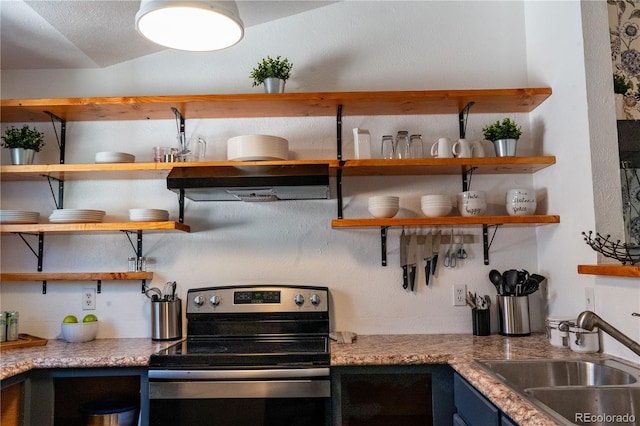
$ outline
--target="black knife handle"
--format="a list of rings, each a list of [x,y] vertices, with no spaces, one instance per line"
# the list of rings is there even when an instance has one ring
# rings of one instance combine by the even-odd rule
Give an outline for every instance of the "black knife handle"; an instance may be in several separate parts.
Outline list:
[[[408,288],[408,270],[407,265],[405,265],[401,268],[403,268],[403,288],[406,289]]]

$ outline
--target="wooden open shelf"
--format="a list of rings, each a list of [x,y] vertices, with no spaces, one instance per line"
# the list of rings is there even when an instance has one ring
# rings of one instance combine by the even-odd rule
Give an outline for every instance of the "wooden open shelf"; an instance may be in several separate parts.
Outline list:
[[[640,266],[622,265],[578,265],[578,274],[584,274],[606,276],[623,277],[640,278]]]
[[[174,231],[190,232],[190,227],[175,221],[162,221],[160,222],[115,222],[111,223],[107,222],[95,223],[57,223],[35,224],[8,224],[0,225],[0,233],[49,233],[58,232],[62,233],[67,232],[92,232],[135,231]]]
[[[150,280],[154,277],[152,272],[64,272],[58,273],[41,272],[37,273],[0,273],[0,281],[5,282],[38,281],[96,281],[100,280],[109,281],[142,280]]]
[[[437,217],[433,218],[423,217],[401,218],[366,218],[344,219],[336,219],[332,220],[332,228],[339,228],[390,227],[417,226],[437,226],[441,225],[450,226],[498,225],[542,225],[560,223],[560,217],[556,215],[528,215],[524,216],[472,216],[468,217],[458,216]]]
[[[240,162],[230,161],[176,163],[131,163],[109,164],[62,164],[40,165],[10,165],[0,166],[0,181],[32,181],[41,180],[49,176],[63,181],[76,180],[137,179],[165,179],[173,167],[204,167],[270,165],[304,165],[325,164],[329,166],[331,175],[335,176],[337,168],[342,168],[344,176],[383,176],[416,175],[459,175],[473,168],[476,174],[531,174],[555,164],[556,160],[554,156],[540,156],[536,157],[494,157],[472,158],[452,158],[448,159],[432,158],[401,160],[367,159],[359,160],[345,160],[341,166],[339,160],[305,160]]]
[[[551,88],[515,88],[511,89],[394,91],[352,92],[317,92],[270,94],[231,94],[72,98],[46,99],[10,99],[0,101],[1,121],[7,123],[50,121],[45,111],[52,113],[66,121],[111,121],[159,119],[171,119],[175,117],[171,108],[175,108],[186,118],[292,117],[334,116],[339,105],[343,105],[343,114],[352,116],[367,115],[459,114],[470,101],[475,103],[472,109],[473,113],[529,113],[551,95]]]

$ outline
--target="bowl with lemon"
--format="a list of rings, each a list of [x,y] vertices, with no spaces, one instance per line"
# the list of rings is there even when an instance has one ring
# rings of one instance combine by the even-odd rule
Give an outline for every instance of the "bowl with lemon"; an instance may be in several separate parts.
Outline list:
[[[64,318],[62,322],[62,336],[67,342],[76,343],[88,342],[94,340],[97,334],[98,328],[98,318],[93,314],[86,314],[81,322],[78,321],[77,317],[73,315],[69,315]]]

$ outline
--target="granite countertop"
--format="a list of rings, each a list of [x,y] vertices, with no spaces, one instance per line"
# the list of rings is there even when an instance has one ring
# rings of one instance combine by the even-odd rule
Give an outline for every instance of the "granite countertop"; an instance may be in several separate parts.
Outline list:
[[[468,334],[432,334],[426,335],[384,335],[358,336],[353,344],[331,344],[331,366],[439,364],[448,364],[498,407],[520,425],[551,426],[557,423],[478,366],[473,360],[491,359],[568,358],[578,359],[612,357],[601,354],[581,354],[551,346],[543,333],[526,337],[476,336]],[[129,338],[125,339],[99,339],[85,343],[68,343],[62,340],[49,340],[46,346],[7,350],[0,353],[0,381],[35,368],[69,368],[132,367],[147,366],[151,354],[171,345],[176,342],[155,342],[148,338]]]

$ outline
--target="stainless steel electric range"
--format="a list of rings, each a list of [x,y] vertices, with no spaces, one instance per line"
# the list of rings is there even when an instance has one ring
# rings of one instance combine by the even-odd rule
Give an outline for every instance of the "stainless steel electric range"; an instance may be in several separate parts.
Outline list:
[[[149,371],[150,425],[214,425],[218,426],[235,425],[296,425],[325,426],[331,424],[330,411],[329,291],[324,287],[269,285],[250,285],[201,288],[188,290],[186,311],[187,325],[187,339],[151,356]]]

